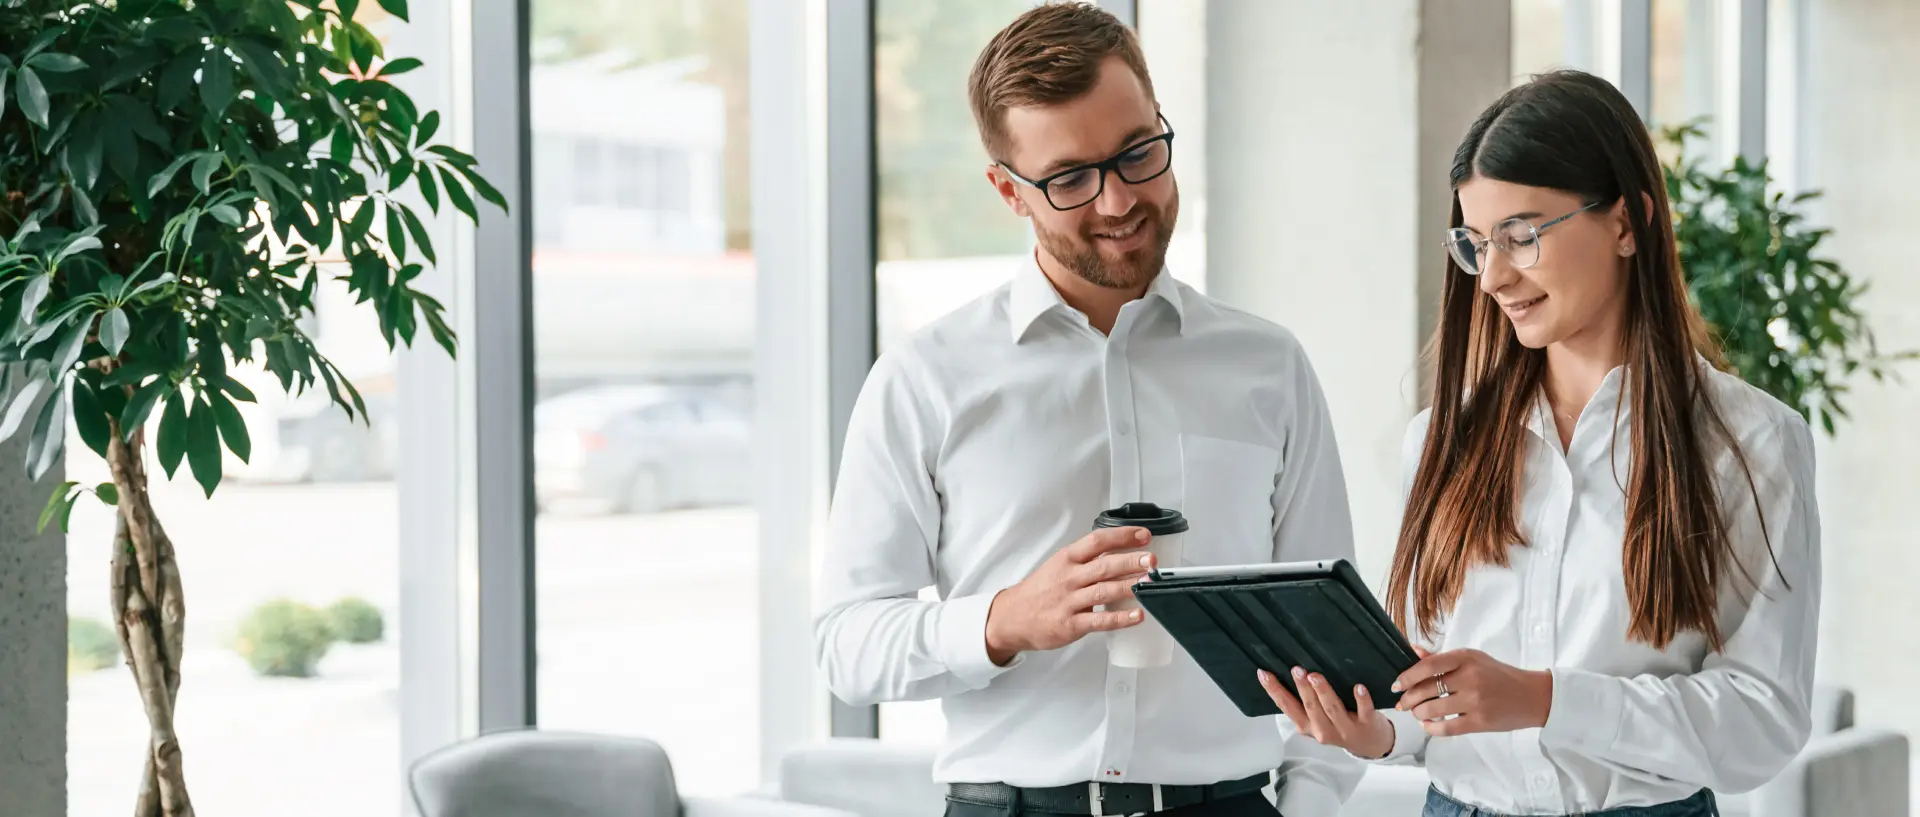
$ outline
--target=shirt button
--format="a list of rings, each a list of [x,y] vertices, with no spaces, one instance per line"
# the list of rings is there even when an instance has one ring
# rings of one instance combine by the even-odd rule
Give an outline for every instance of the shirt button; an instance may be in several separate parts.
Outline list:
[[[1533,777],[1532,784],[1538,789],[1547,789],[1549,782],[1548,777],[1543,773],[1536,773]]]
[[[1533,627],[1535,635],[1545,637],[1547,630],[1547,626],[1543,623],[1538,623]]]
[[[1124,421],[1121,421],[1116,426],[1116,430],[1122,437],[1130,434],[1132,429],[1130,424]]]
[[[1124,694],[1130,692],[1130,688],[1128,684],[1124,682],[1118,682],[1114,688],[1117,693]]]

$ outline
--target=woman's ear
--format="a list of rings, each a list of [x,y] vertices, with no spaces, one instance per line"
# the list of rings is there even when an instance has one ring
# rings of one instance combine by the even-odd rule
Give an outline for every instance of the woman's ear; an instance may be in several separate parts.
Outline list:
[[[1624,257],[1631,257],[1636,249],[1632,224],[1632,218],[1626,205],[1627,198],[1623,197],[1615,202],[1610,215],[1615,228],[1614,247],[1617,255]],[[1651,215],[1651,199],[1642,194],[1650,218]]]

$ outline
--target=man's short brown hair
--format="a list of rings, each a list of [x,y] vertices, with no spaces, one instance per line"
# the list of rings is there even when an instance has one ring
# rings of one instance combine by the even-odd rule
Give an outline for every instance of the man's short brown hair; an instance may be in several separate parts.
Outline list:
[[[1117,57],[1136,75],[1151,100],[1154,91],[1136,33],[1110,13],[1088,2],[1075,1],[1046,3],[1023,13],[995,36],[978,56],[969,78],[969,99],[984,147],[994,161],[1006,161],[1012,145],[1004,120],[1008,108],[1061,105],[1079,98],[1093,89],[1106,58]]]

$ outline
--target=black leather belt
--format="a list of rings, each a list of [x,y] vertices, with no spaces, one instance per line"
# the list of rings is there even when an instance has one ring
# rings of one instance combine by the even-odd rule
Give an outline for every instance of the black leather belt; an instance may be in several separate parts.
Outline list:
[[[949,785],[948,799],[956,802],[1002,809],[1013,804],[1016,796],[1024,811],[1056,814],[1123,815],[1151,813],[1237,797],[1259,791],[1272,781],[1271,775],[1264,772],[1241,779],[1206,785],[1156,785],[1141,783],[1090,783],[1041,788],[1021,788],[999,783],[955,783]]]

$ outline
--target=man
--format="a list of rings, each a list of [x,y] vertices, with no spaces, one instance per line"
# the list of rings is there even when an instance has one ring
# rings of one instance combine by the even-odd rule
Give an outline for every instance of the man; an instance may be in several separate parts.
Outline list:
[[[850,419],[821,577],[815,639],[830,690],[849,704],[941,698],[949,729],[934,775],[949,786],[949,815],[1082,814],[1272,815],[1275,806],[1262,791],[1278,780],[1278,807],[1288,817],[1333,817],[1362,774],[1359,760],[1295,734],[1291,723],[1244,717],[1182,650],[1169,666],[1135,669],[1109,662],[1108,632],[1140,624],[1133,612],[1109,610],[1147,570],[1146,532],[1134,527],[1088,533],[1101,510],[1140,500],[1180,509],[1189,521],[1183,563],[1233,564],[1352,557],[1351,525],[1341,469],[1322,391],[1296,339],[1277,326],[1223,306],[1172,279],[1162,267],[1180,203],[1171,163],[1173,131],[1158,109],[1138,42],[1130,29],[1093,5],[1042,5],[1022,15],[986,45],[970,76],[970,99],[990,163],[987,178],[1015,215],[1031,220],[1039,248],[1006,285],[936,322],[876,362]],[[916,598],[928,586],[938,587],[939,602]]]

